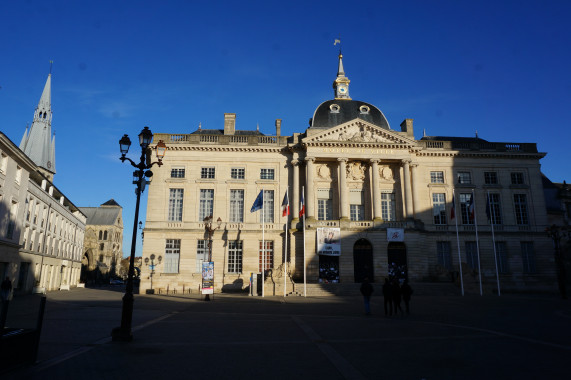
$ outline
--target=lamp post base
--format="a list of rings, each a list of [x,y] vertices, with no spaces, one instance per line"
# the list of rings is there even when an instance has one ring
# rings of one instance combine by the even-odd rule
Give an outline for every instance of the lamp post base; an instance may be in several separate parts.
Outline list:
[[[112,341],[115,342],[130,342],[134,339],[133,338],[132,332],[128,330],[121,327],[117,327],[112,330]]]
[[[205,301],[211,301],[210,296],[209,294],[206,294],[204,300]]]

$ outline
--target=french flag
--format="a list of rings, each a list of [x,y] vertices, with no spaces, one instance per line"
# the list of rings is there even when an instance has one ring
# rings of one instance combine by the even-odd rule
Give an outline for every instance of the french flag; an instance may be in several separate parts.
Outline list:
[[[299,217],[301,218],[305,213],[305,208],[304,195],[302,191],[300,205]]]
[[[470,198],[469,205],[469,216],[471,221],[475,220],[474,219],[475,209],[474,198],[474,194],[472,194]]]
[[[453,195],[451,210],[451,214],[450,218],[452,221],[455,217],[455,196]]]
[[[285,192],[284,198],[282,204],[282,216],[284,216],[284,217],[290,214],[289,201],[288,195],[288,191],[286,188],[286,194]]]

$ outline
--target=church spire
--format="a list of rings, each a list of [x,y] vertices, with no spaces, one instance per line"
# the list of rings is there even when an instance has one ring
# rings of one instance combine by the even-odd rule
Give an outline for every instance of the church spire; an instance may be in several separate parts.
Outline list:
[[[335,99],[345,99],[350,100],[349,93],[349,85],[350,81],[345,75],[342,58],[343,56],[340,49],[338,59],[339,57],[338,70],[337,77],[333,83],[333,87],[335,91]]]
[[[52,181],[55,173],[55,137],[52,137],[51,126],[52,115],[51,104],[51,73],[50,73],[45,84],[41,97],[35,111],[33,122],[30,128],[26,130],[20,144],[20,149],[37,165],[41,168],[43,173]]]

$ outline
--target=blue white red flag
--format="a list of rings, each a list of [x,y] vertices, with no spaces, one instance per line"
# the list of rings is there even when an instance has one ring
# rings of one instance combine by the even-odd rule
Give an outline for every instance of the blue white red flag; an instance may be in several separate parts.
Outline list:
[[[258,210],[262,209],[263,205],[263,190],[261,190],[254,203],[251,209],[251,212],[254,212]]]
[[[288,195],[288,191],[286,188],[286,194],[285,192],[284,198],[282,204],[282,216],[286,216],[290,214],[289,201]]]
[[[300,205],[299,217],[301,218],[305,213],[305,210],[304,195],[302,191]]]

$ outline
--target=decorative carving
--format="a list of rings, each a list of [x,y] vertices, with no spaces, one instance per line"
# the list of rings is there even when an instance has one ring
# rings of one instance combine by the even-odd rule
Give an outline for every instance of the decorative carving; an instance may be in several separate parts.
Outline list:
[[[337,135],[333,133],[330,138],[333,140],[353,142],[390,142],[388,139],[384,138],[378,134],[373,134],[370,129],[363,127],[353,126],[340,131]]]
[[[346,172],[347,176],[348,179],[357,180],[364,180],[366,167],[365,166],[362,162],[358,161],[354,161],[354,162],[349,163],[346,168]]]
[[[318,176],[322,179],[331,179],[331,173],[330,169],[327,164],[323,164],[318,166],[317,171]]]
[[[393,169],[388,166],[384,166],[379,168],[379,173],[383,182],[389,182],[393,183],[394,181]]]

